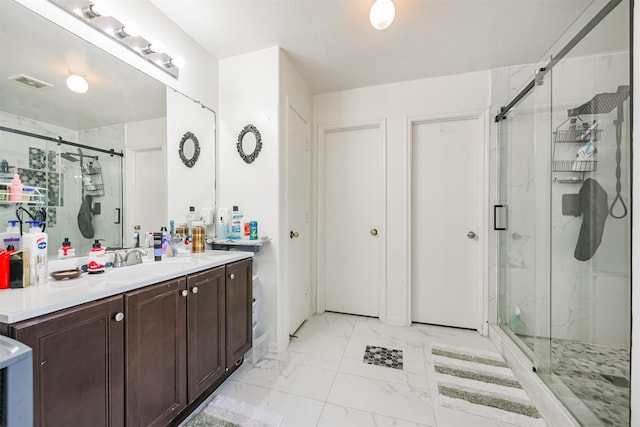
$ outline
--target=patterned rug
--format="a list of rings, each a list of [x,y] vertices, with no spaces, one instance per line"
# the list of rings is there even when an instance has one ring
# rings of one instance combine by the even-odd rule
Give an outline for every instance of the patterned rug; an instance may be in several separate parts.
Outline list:
[[[284,419],[284,417],[267,410],[221,395],[217,395],[205,408],[202,412],[198,413],[185,424],[185,427],[279,427]]]
[[[499,353],[443,345],[433,344],[431,350],[435,368],[440,401],[442,405],[473,414],[520,426],[546,426],[534,404],[529,398],[517,379],[502,357]]]

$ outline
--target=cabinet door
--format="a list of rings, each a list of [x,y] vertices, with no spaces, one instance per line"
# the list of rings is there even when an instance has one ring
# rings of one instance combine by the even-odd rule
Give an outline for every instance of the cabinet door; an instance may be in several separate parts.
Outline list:
[[[187,370],[188,374],[188,402],[190,403],[215,382],[225,372],[225,336],[224,298],[225,288],[225,267],[223,266],[200,273],[188,276],[187,281],[187,288],[189,292],[187,308],[187,316],[188,328],[187,332],[188,348]]]
[[[128,426],[158,426],[168,424],[186,405],[186,299],[187,294],[184,277],[148,287],[125,294],[126,334],[126,418]]]
[[[120,426],[124,424],[123,340],[124,326],[121,316],[115,316],[123,311],[122,296],[118,296],[90,303],[39,318],[14,325],[11,332],[15,338],[33,348],[34,376],[34,426]]]
[[[252,344],[252,259],[247,259],[226,265],[226,271],[227,275],[225,292],[226,302],[226,363],[228,368],[242,359],[244,353],[250,349]]]

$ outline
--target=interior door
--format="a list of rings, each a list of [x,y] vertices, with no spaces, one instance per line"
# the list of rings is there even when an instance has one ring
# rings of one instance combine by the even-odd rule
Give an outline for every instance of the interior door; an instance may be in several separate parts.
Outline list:
[[[293,334],[309,316],[309,238],[307,214],[308,210],[308,126],[306,120],[292,107],[288,105],[287,114],[287,215],[289,228],[285,231],[288,233],[287,250],[287,278],[289,298],[289,333]]]
[[[325,310],[377,317],[379,313],[380,290],[384,281],[383,208],[383,142],[384,128],[379,124],[368,126],[334,129],[322,135],[324,190],[324,228],[319,232],[324,233],[324,267],[324,291]]]
[[[418,322],[475,329],[481,327],[481,295],[482,283],[480,273],[481,240],[484,236],[479,235],[481,188],[480,164],[481,142],[479,117],[455,120],[414,122],[412,126],[412,192],[411,233],[412,320]]]

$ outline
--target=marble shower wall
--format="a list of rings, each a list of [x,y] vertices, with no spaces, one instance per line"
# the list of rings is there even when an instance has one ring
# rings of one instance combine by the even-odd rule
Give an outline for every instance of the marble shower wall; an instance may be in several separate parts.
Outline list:
[[[583,217],[562,216],[562,194],[577,194],[581,186],[576,184],[550,183],[553,178],[567,178],[575,173],[553,173],[549,181],[544,183],[535,182],[534,123],[534,96],[530,94],[499,127],[494,122],[491,129],[492,189],[491,204],[499,202],[500,184],[510,200],[509,230],[501,236],[508,251],[506,262],[493,262],[492,278],[502,275],[507,282],[502,290],[492,288],[490,296],[491,318],[498,318],[497,303],[492,303],[498,295],[505,307],[500,322],[507,323],[518,305],[522,321],[517,332],[528,336],[535,333],[536,316],[550,312],[552,337],[620,347],[629,347],[630,307],[630,230],[629,217],[619,220],[609,217],[606,221],[602,243],[590,261],[578,261],[573,256]],[[565,60],[553,68],[553,98],[552,119],[554,130],[567,118],[567,110],[590,100],[595,93],[615,92],[618,86],[629,81],[627,53],[621,53]],[[607,193],[610,207],[615,195],[615,146],[614,112],[585,118],[589,120],[596,118],[602,131],[601,140],[596,143],[598,164],[597,171],[585,175],[597,180]],[[533,65],[497,69],[492,72],[492,116],[519,91],[523,83],[533,78]],[[551,246],[548,252],[551,264],[551,307],[540,307],[541,301],[536,301],[536,245],[546,241],[551,232]],[[551,187],[551,230],[536,227],[535,190],[537,184]],[[626,127],[623,133],[622,158],[622,196],[630,207],[629,140]],[[556,148],[556,158],[572,160],[582,144],[564,144]],[[499,147],[498,131],[513,144],[508,150]],[[495,179],[499,173],[504,174],[508,167],[510,179],[502,184]],[[545,283],[544,273],[538,268],[538,286]],[[497,239],[493,239],[492,254],[496,253]],[[629,117],[628,101],[625,105],[625,117]],[[507,161],[511,166],[501,165],[499,161]],[[567,123],[559,128],[566,129]]]

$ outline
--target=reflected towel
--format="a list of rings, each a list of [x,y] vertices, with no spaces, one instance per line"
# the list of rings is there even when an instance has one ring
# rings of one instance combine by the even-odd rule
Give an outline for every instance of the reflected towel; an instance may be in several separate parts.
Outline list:
[[[602,240],[605,222],[609,213],[607,194],[596,180],[588,178],[584,182],[579,192],[580,202],[580,207],[583,219],[576,247],[574,253],[574,257],[580,261],[587,261],[594,255]]]

